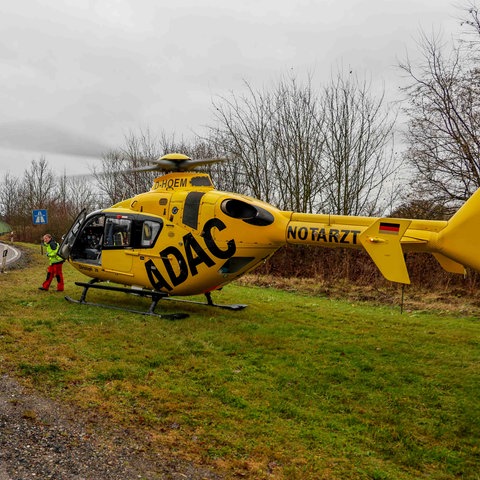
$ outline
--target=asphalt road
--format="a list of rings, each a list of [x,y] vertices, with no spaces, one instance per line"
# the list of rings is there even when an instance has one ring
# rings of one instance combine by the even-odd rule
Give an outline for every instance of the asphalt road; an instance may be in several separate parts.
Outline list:
[[[3,266],[6,257],[6,261],[5,265],[11,264],[17,261],[21,257],[21,253],[18,249],[13,246],[9,244],[0,243],[0,270]],[[0,479],[1,480],[1,476]]]

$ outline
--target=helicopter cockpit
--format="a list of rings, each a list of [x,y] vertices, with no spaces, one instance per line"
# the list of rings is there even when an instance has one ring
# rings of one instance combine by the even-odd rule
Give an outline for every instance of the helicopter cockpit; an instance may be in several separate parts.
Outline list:
[[[101,264],[102,251],[107,250],[140,248],[145,249],[152,248],[163,226],[162,220],[158,218],[150,218],[140,215],[122,215],[99,213],[87,219],[82,228],[79,234],[75,240],[70,253],[71,259],[78,262],[99,265]]]

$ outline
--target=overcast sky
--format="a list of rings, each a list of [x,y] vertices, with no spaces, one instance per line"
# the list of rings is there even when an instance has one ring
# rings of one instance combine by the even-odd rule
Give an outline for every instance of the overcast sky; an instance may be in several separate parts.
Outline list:
[[[271,85],[291,71],[300,78],[310,72],[319,84],[328,80],[332,71],[340,65],[383,82],[387,92],[395,92],[400,81],[400,74],[396,66],[407,51],[414,56],[419,31],[442,30],[447,37],[458,28],[459,11],[452,0],[87,0],[19,0],[3,3],[0,19],[0,176],[7,172],[17,175],[43,155],[54,166],[67,165],[68,174],[85,170],[86,161],[70,154],[95,155],[107,148],[122,146],[126,133],[148,127],[152,133],[163,131],[188,138],[213,121],[211,98],[232,93],[241,94],[245,80],[258,89]]]

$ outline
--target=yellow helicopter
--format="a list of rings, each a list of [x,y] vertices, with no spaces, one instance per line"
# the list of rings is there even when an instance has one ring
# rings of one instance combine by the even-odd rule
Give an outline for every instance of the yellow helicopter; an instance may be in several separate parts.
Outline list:
[[[285,244],[301,244],[321,247],[365,249],[385,278],[391,281],[406,284],[410,283],[404,256],[408,252],[431,252],[446,271],[465,275],[465,266],[480,271],[480,188],[449,221],[439,221],[310,214],[280,210],[265,202],[243,195],[216,190],[208,173],[195,171],[196,167],[219,161],[219,159],[194,160],[184,154],[172,153],[159,158],[153,165],[131,171],[166,171],[154,180],[151,190],[116,204],[109,208],[90,213],[82,212],[65,236],[60,247],[60,254],[82,273],[93,278],[89,283],[76,282],[85,289],[78,301],[66,296],[71,301],[87,304],[86,295],[90,288],[105,289],[134,294],[151,298],[152,302],[148,311],[138,313],[162,316],[154,312],[160,299],[205,294],[206,302],[192,302],[232,309],[241,309],[247,305],[218,305],[212,301],[211,292],[217,290],[253,269]],[[173,318],[183,318],[184,314],[174,314]]]

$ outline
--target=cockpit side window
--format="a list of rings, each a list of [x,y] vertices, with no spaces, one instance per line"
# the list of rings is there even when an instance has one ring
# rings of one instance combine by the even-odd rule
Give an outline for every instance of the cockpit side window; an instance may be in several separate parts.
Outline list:
[[[130,246],[135,249],[140,248],[153,248],[163,227],[163,223],[161,219],[148,218],[137,216],[133,220],[132,225],[131,244]]]
[[[140,245],[143,248],[148,248],[153,246],[160,231],[163,224],[155,221],[147,220],[143,222],[142,233]]]
[[[107,248],[122,248],[129,247],[131,243],[131,230],[132,222],[129,218],[107,217],[105,224],[105,230],[103,242],[103,246]]]

